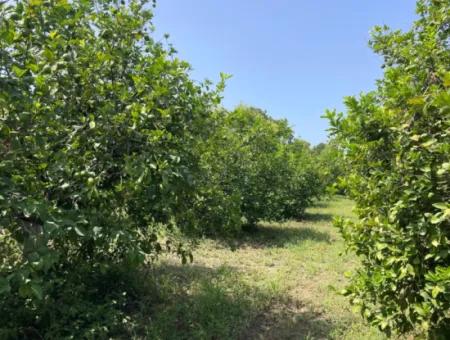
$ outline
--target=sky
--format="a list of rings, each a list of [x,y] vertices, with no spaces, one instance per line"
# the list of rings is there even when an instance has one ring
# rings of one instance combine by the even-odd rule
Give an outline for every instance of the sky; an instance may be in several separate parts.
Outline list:
[[[178,52],[179,57],[193,65],[192,78],[198,81],[206,79],[218,82],[220,72],[231,74],[232,78],[228,80],[222,105],[229,110],[242,103],[264,109],[271,117],[287,119],[298,137],[302,138],[314,145],[327,140],[327,121],[321,117],[326,109],[344,110],[343,101],[344,96],[354,95],[375,89],[375,80],[382,76],[381,57],[373,53],[368,46],[371,28],[376,25],[387,25],[394,29],[407,30],[416,17],[414,0],[205,0],[159,0],[154,11],[154,21],[157,38],[168,32],[169,40]]]

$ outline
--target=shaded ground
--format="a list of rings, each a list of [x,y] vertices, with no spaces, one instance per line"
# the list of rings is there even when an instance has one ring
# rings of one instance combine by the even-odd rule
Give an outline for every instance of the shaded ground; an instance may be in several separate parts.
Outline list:
[[[194,254],[194,264],[181,266],[178,259],[170,258],[163,259],[156,269],[157,284],[162,299],[154,308],[148,331],[152,338],[169,339],[383,339],[382,335],[365,325],[358,315],[352,312],[347,301],[336,293],[345,285],[344,273],[357,265],[356,257],[348,254],[340,255],[345,249],[342,241],[337,232],[331,225],[333,216],[351,217],[351,202],[341,198],[328,202],[323,202],[307,211],[304,221],[279,224],[263,224],[254,232],[245,235],[237,241],[234,251],[218,240],[204,240]]]

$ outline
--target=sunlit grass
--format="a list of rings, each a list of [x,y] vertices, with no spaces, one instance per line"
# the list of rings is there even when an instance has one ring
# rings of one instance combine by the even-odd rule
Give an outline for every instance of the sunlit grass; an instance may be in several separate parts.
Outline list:
[[[337,230],[332,227],[332,217],[339,216],[352,217],[352,202],[343,198],[336,198],[327,202],[319,202],[315,207],[308,209],[306,217],[303,221],[278,224],[262,223],[256,231],[243,235],[234,245],[234,250],[222,240],[204,239],[195,252],[194,264],[182,266],[177,259],[165,258],[157,266],[157,282],[161,301],[154,308],[154,314],[147,330],[154,338],[169,339],[383,339],[382,335],[376,330],[367,326],[358,315],[353,313],[346,299],[337,293],[345,284],[345,272],[357,266],[358,262],[355,256],[344,252],[345,248]]]

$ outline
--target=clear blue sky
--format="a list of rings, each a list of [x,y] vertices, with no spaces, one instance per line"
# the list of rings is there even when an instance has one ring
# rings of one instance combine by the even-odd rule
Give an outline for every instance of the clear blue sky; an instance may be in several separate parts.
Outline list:
[[[343,110],[342,100],[344,96],[355,95],[374,88],[375,80],[381,76],[381,59],[368,48],[369,32],[374,25],[384,24],[397,29],[408,29],[415,18],[415,0],[196,0],[158,0],[154,19],[157,35],[170,34],[170,41],[178,51],[181,58],[190,62],[193,68],[192,77],[199,81],[206,78],[217,82],[220,72],[232,74],[224,94],[223,105],[230,110],[241,102],[264,109],[274,118],[287,118],[298,136],[314,144],[327,140],[327,121],[320,117],[328,107]]]

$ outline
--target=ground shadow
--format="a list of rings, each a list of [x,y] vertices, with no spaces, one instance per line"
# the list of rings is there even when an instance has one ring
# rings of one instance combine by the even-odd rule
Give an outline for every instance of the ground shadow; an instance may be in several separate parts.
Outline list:
[[[328,233],[316,230],[309,227],[301,227],[289,225],[271,225],[261,224],[250,231],[241,233],[243,236],[237,241],[238,247],[251,247],[255,248],[268,247],[284,247],[288,245],[297,244],[307,240],[330,243],[331,241],[331,237]]]
[[[155,277],[159,284],[162,298],[158,305],[154,306],[151,317],[152,323],[146,335],[158,338],[171,339],[285,339],[328,338],[333,328],[333,323],[325,318],[323,314],[313,310],[306,304],[299,301],[294,301],[280,294],[275,294],[270,291],[265,291],[257,285],[252,285],[242,277],[240,273],[231,267],[208,268],[196,265],[179,265],[167,263],[162,263],[155,271]]]
[[[245,248],[247,247],[259,249],[264,247],[268,248],[272,247],[277,248],[285,247],[291,245],[295,245],[308,240],[316,242],[332,243],[333,239],[330,233],[318,230],[310,227],[295,225],[295,223],[289,224],[287,223],[281,224],[259,223],[258,225],[254,226],[250,229],[242,230],[236,235],[228,237],[221,235],[208,236],[209,239],[213,239],[223,246],[230,247],[233,249]],[[315,217],[319,220],[325,217]]]
[[[317,208],[325,208],[329,207],[329,201],[325,199],[326,200],[322,200],[314,202],[313,201],[312,207]]]
[[[334,216],[333,214],[323,213],[308,213],[308,212],[304,214],[304,216],[299,220],[301,221],[320,222],[330,222],[333,220]]]
[[[258,223],[257,225],[245,226],[236,234],[227,235],[221,234],[207,235],[206,238],[216,241],[223,246],[235,249],[250,247],[257,249],[267,247],[273,247],[277,248],[284,247],[291,245],[295,245],[308,240],[316,242],[320,242],[331,243],[334,239],[329,232],[320,230],[316,228],[307,226],[309,221],[312,225],[317,223],[324,222],[328,223],[332,221],[334,215],[326,213],[305,213],[302,219],[296,222],[277,223],[265,222]]]

